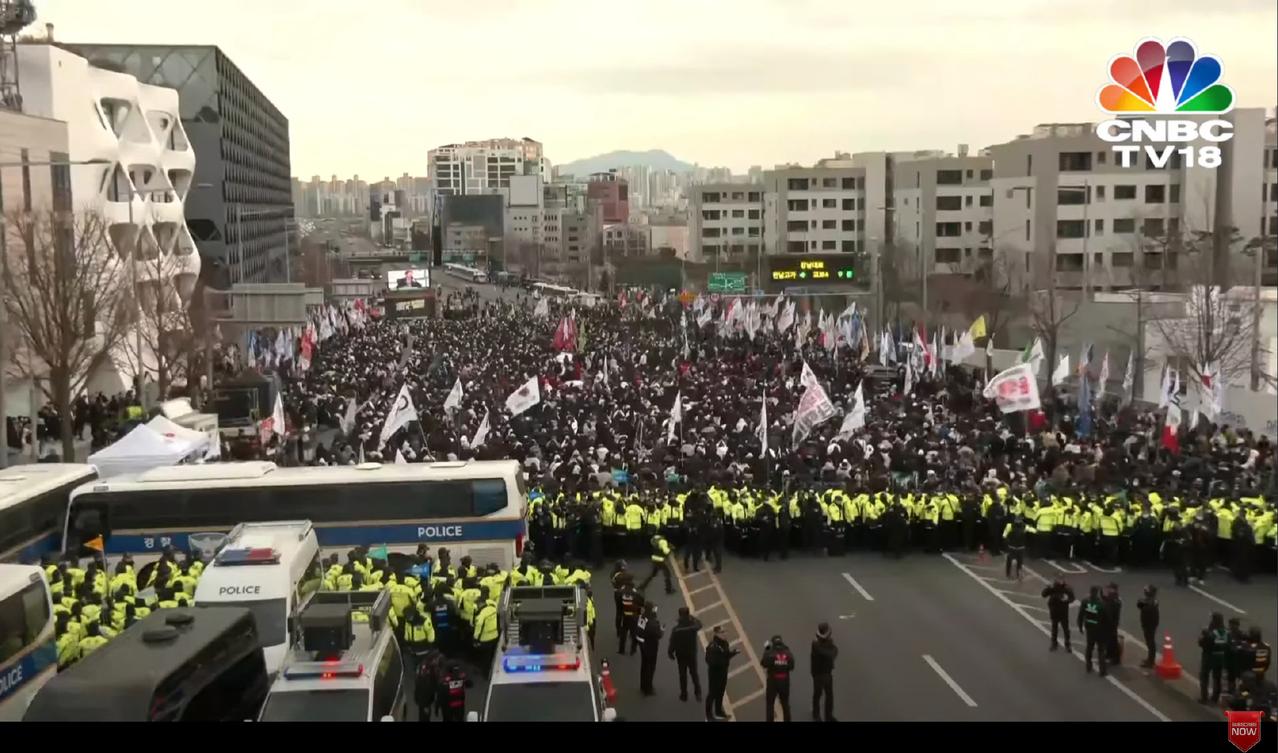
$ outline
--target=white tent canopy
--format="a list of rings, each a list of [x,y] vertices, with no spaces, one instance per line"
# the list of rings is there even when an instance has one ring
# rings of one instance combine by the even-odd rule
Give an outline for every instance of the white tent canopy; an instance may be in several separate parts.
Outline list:
[[[202,450],[209,440],[208,435],[203,432],[183,427],[162,415],[157,415],[145,425],[162,437],[171,437],[191,442]]]
[[[137,426],[128,434],[110,446],[89,456],[88,462],[96,466],[100,477],[105,478],[123,474],[138,473],[157,467],[175,465],[189,458],[202,457],[207,441],[206,437],[201,436],[198,441],[177,436],[166,436],[147,426]]]

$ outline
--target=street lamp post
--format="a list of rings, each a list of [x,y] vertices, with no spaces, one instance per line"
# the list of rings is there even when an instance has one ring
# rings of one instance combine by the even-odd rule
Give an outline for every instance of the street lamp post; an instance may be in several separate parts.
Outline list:
[[[6,397],[7,386],[6,369],[9,359],[7,329],[7,290],[3,281],[7,276],[7,231],[0,216],[0,417],[3,421],[3,426],[0,430],[0,468],[7,468],[9,451]],[[26,161],[0,163],[0,172],[9,167],[63,167],[110,164],[108,160],[102,159],[72,160],[34,162]],[[32,438],[33,456],[38,452],[36,438],[36,382],[33,375],[31,394]]]

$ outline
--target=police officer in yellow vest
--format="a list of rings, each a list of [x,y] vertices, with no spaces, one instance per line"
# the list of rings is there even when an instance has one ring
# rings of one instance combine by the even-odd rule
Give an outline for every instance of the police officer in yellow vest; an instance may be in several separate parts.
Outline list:
[[[639,585],[639,590],[644,590],[660,571],[664,577],[665,593],[670,594],[674,593],[670,568],[668,560],[671,550],[670,544],[662,535],[656,535],[651,538],[652,552],[650,556],[652,568],[645,580]]]
[[[474,628],[473,635],[480,663],[485,672],[485,676],[490,676],[499,634],[498,625],[497,602],[492,599],[487,599],[474,618]]]

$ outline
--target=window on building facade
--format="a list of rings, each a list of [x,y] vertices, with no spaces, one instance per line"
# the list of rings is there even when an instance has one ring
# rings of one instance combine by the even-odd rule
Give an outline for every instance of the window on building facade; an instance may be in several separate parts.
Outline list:
[[[1056,238],[1065,239],[1083,238],[1085,233],[1085,222],[1081,220],[1058,220]]]
[[[826,199],[822,199],[822,203],[821,205],[823,209],[836,209],[838,206],[838,199],[828,198]]]
[[[962,209],[962,196],[952,195],[954,196],[936,196],[936,209],[939,211],[954,211]]]
[[[961,249],[954,247],[947,247],[945,248],[937,248],[935,251],[935,262],[945,264],[956,264],[961,262]]]
[[[803,191],[808,189],[808,180],[805,178],[791,178],[787,180],[787,189],[793,191]]]
[[[935,230],[936,237],[957,237],[961,235],[961,223],[957,222],[949,222],[947,223],[936,223]]]
[[[993,207],[993,194],[984,194],[979,197],[978,205],[981,207]]]
[[[1155,238],[1164,236],[1164,222],[1163,218],[1144,218],[1142,225],[1142,233],[1147,237]]]
[[[938,170],[936,174],[936,185],[962,185],[963,181],[963,170]]]
[[[1137,193],[1135,185],[1114,185],[1114,200],[1135,200]]]
[[[1090,171],[1092,168],[1092,152],[1061,152],[1058,159],[1059,169],[1062,172],[1069,172]]]
[[[823,240],[821,243],[822,250],[835,250],[837,246],[836,241],[832,240]]]
[[[828,219],[826,220],[822,220],[821,227],[824,230],[832,230],[837,229],[837,220]]]

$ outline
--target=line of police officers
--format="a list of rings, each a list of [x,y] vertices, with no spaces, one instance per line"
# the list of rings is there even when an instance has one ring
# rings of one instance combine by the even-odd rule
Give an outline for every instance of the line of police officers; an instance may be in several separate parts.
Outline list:
[[[1178,584],[1187,585],[1191,577],[1202,580],[1213,562],[1227,563],[1237,578],[1247,580],[1258,558],[1269,567],[1275,563],[1275,502],[1242,490],[1228,496],[1223,486],[1214,486],[1210,496],[1164,496],[1157,492],[1111,494],[1087,491],[1058,494],[1037,493],[1020,485],[990,485],[950,493],[932,482],[919,491],[866,491],[845,487],[766,489],[709,487],[706,491],[608,490],[549,496],[534,491],[529,513],[530,537],[544,557],[573,556],[601,565],[604,557],[635,556],[645,552],[652,536],[659,534],[683,550],[685,565],[696,567],[702,555],[712,558],[717,571],[725,549],[747,556],[786,556],[795,548],[841,555],[850,549],[871,548],[899,557],[911,543],[928,551],[984,548],[996,555],[1003,551],[1006,526],[1019,517],[1025,522],[1025,545],[1031,557],[1087,558],[1102,564],[1153,565],[1162,560],[1174,570]]]

